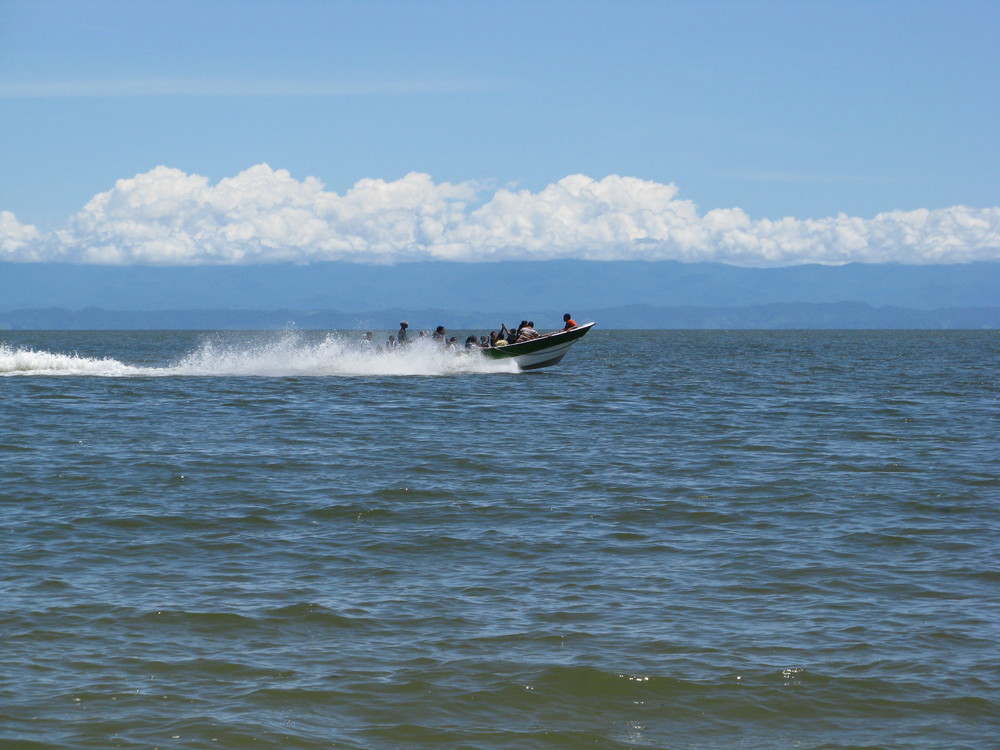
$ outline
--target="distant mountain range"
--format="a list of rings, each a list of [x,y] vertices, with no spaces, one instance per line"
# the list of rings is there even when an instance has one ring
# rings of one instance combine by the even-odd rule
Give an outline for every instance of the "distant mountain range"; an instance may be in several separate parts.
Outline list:
[[[89,308],[78,310],[52,308],[0,312],[0,330],[178,330],[363,329],[395,331],[400,320],[409,320],[412,330],[432,329],[440,323],[453,330],[498,330],[501,322],[514,325],[524,316],[523,312],[478,312],[435,309],[413,310],[396,309],[365,313],[346,313],[328,310],[190,310],[124,311]],[[602,328],[676,329],[1000,329],[1000,307],[922,310],[888,307],[876,308],[863,303],[846,302],[838,303],[780,303],[743,307],[660,307],[633,305],[602,309],[580,308],[574,313],[580,321],[597,321]],[[541,330],[561,327],[561,316],[557,309],[530,315]]]
[[[543,328],[558,327],[562,312],[599,321],[606,328],[1000,328],[1000,262],[928,266],[883,265],[805,266],[761,269],[702,263],[619,261],[543,261],[527,263],[463,263],[429,262],[381,266],[349,264],[164,267],[0,263],[0,328],[159,328],[394,328],[404,317],[418,328],[442,323],[451,328],[489,328],[531,317]]]

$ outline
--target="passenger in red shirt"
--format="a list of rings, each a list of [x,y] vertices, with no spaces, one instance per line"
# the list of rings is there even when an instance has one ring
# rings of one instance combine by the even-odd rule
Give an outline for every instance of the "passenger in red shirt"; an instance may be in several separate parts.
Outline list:
[[[577,322],[571,318],[570,314],[566,313],[563,317],[565,324],[563,330],[565,331],[577,327]]]

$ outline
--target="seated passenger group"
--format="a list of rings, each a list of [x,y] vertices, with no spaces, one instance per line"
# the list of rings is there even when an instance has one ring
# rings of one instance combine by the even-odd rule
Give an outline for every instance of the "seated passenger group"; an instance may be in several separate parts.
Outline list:
[[[534,322],[522,320],[520,325],[515,329],[509,329],[502,322],[500,333],[491,332],[487,346],[498,347],[527,341],[539,337],[539,333],[534,327]],[[564,326],[561,330],[566,331],[573,329],[578,325],[568,312],[563,316]]]
[[[534,325],[533,321],[522,320],[516,328],[509,329],[502,322],[500,332],[492,331],[488,337],[482,336],[477,340],[476,336],[468,336],[464,345],[464,349],[476,349],[506,346],[512,344],[525,342],[540,336]],[[438,325],[431,335],[431,340],[454,350],[458,349],[458,337],[447,338],[445,327]],[[390,335],[386,347],[392,349],[411,341],[407,331],[408,325],[407,321],[402,321],[398,332],[395,337]],[[563,316],[564,326],[561,330],[566,331],[576,327],[578,323],[567,313]],[[420,331],[418,337],[426,338],[426,331]],[[370,341],[372,333],[366,333],[365,340]]]

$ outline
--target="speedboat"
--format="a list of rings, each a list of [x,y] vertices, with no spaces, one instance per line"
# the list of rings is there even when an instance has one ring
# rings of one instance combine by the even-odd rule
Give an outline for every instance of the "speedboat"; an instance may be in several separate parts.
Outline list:
[[[562,330],[542,335],[526,341],[497,347],[491,347],[480,350],[483,355],[491,359],[500,360],[513,359],[521,370],[529,370],[552,366],[560,362],[574,342],[583,337],[596,323],[591,322],[568,330]]]

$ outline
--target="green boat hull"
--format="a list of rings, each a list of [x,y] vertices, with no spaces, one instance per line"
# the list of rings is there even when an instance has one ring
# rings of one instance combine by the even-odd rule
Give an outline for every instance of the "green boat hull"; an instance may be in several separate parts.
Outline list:
[[[560,362],[574,342],[582,338],[595,324],[589,323],[566,331],[559,331],[541,336],[531,340],[506,346],[483,349],[481,353],[488,358],[498,360],[513,359],[521,370],[529,370],[552,366]]]

